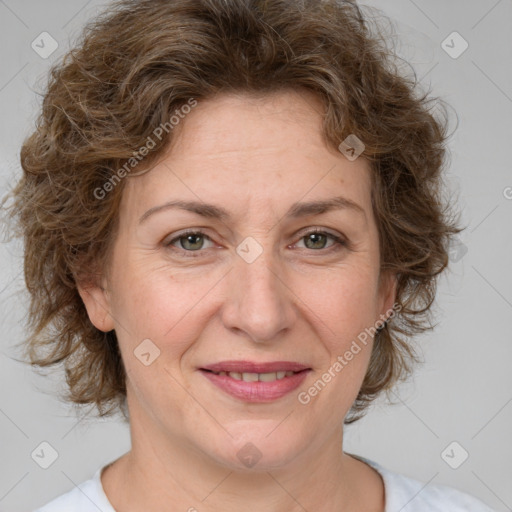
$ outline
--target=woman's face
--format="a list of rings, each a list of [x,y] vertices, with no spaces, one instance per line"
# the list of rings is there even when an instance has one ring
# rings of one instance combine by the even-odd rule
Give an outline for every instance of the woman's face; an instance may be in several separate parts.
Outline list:
[[[128,178],[119,211],[120,221],[109,272],[102,285],[82,293],[93,323],[100,329],[116,331],[127,375],[127,387],[133,443],[138,435],[157,438],[229,467],[283,467],[340,437],[343,420],[356,397],[368,364],[373,340],[361,344],[357,337],[378,322],[394,302],[393,279],[379,280],[379,243],[371,205],[369,168],[362,157],[350,162],[343,154],[327,148],[321,139],[322,106],[310,93],[285,92],[262,98],[228,95],[198,103],[175,130],[177,135],[166,157],[144,175]],[[233,373],[216,375],[213,370]]]

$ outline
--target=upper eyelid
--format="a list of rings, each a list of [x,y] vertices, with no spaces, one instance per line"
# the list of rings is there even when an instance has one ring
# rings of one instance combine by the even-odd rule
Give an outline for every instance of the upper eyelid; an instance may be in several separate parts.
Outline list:
[[[309,228],[304,228],[304,231],[300,231],[294,236],[298,237],[298,241],[310,234],[315,233],[324,234],[331,238],[335,242],[340,243],[341,241],[348,242],[346,238],[343,234],[339,234],[330,232],[327,228],[315,227],[311,227]],[[213,243],[215,242],[201,227],[196,229],[188,229],[172,237],[165,245],[170,246],[181,238],[185,237],[188,235],[202,235]],[[187,251],[181,248],[179,249],[186,252],[201,252],[201,250],[195,251]]]

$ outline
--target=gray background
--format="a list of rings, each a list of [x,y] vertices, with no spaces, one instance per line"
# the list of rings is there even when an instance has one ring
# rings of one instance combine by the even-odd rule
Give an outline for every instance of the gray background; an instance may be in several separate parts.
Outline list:
[[[460,122],[450,142],[452,158],[447,180],[459,202],[467,229],[460,237],[461,245],[454,249],[451,269],[439,285],[436,330],[418,340],[426,363],[417,369],[414,379],[391,394],[397,405],[389,405],[381,398],[364,420],[346,429],[346,450],[376,460],[388,468],[427,482],[449,485],[474,494],[498,511],[512,510],[512,374],[510,367],[512,352],[510,321],[512,317],[512,174],[510,160],[512,125],[512,1],[376,0],[365,4],[379,7],[396,22],[400,54],[412,61],[422,83],[453,106]],[[78,419],[71,408],[52,396],[63,385],[60,372],[44,379],[14,359],[19,356],[12,346],[23,338],[27,302],[23,290],[19,241],[7,242],[0,245],[0,318],[2,323],[0,353],[0,511],[30,511],[92,476],[94,470],[130,449],[129,430],[119,421]],[[34,91],[39,90],[48,69],[76,37],[85,21],[94,15],[105,2],[78,0],[28,1],[0,0],[0,109],[2,116],[0,139],[0,186],[3,194],[19,174],[18,153],[22,138],[30,132],[40,100]],[[53,445],[59,457],[48,469],[41,469],[30,456],[43,440]],[[60,46],[49,58],[41,58],[30,45],[42,31],[48,31]],[[467,50],[456,59],[447,54],[440,44],[455,30],[470,44]],[[462,40],[451,37],[447,41],[452,53],[461,48]],[[464,449],[470,457],[456,469],[448,466],[460,463]],[[458,442],[453,451],[444,449],[454,441]]]

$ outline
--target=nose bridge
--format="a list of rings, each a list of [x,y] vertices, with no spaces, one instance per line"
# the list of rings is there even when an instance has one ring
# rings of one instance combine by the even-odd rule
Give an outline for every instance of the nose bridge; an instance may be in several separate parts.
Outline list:
[[[283,271],[277,256],[271,247],[269,238],[265,246],[250,237],[239,244],[230,283],[226,302],[224,309],[223,320],[227,328],[243,331],[254,341],[261,342],[278,338],[282,330],[290,326],[293,320],[293,307],[287,287],[283,283],[285,277],[280,275]]]

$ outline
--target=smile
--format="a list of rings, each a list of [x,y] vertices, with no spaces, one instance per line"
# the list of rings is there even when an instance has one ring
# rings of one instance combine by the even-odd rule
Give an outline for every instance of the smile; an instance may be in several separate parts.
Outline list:
[[[224,393],[244,402],[270,402],[286,396],[302,384],[311,370],[303,364],[288,362],[256,363],[244,361],[227,361],[198,369],[209,380],[209,382]]]
[[[286,377],[290,377],[299,372],[287,371],[282,371],[266,373],[250,373],[246,372],[242,373],[238,372],[230,372],[223,371],[219,372],[212,372],[218,375],[223,376],[227,376],[231,378],[239,381],[250,382],[271,382],[276,380],[280,380]]]

